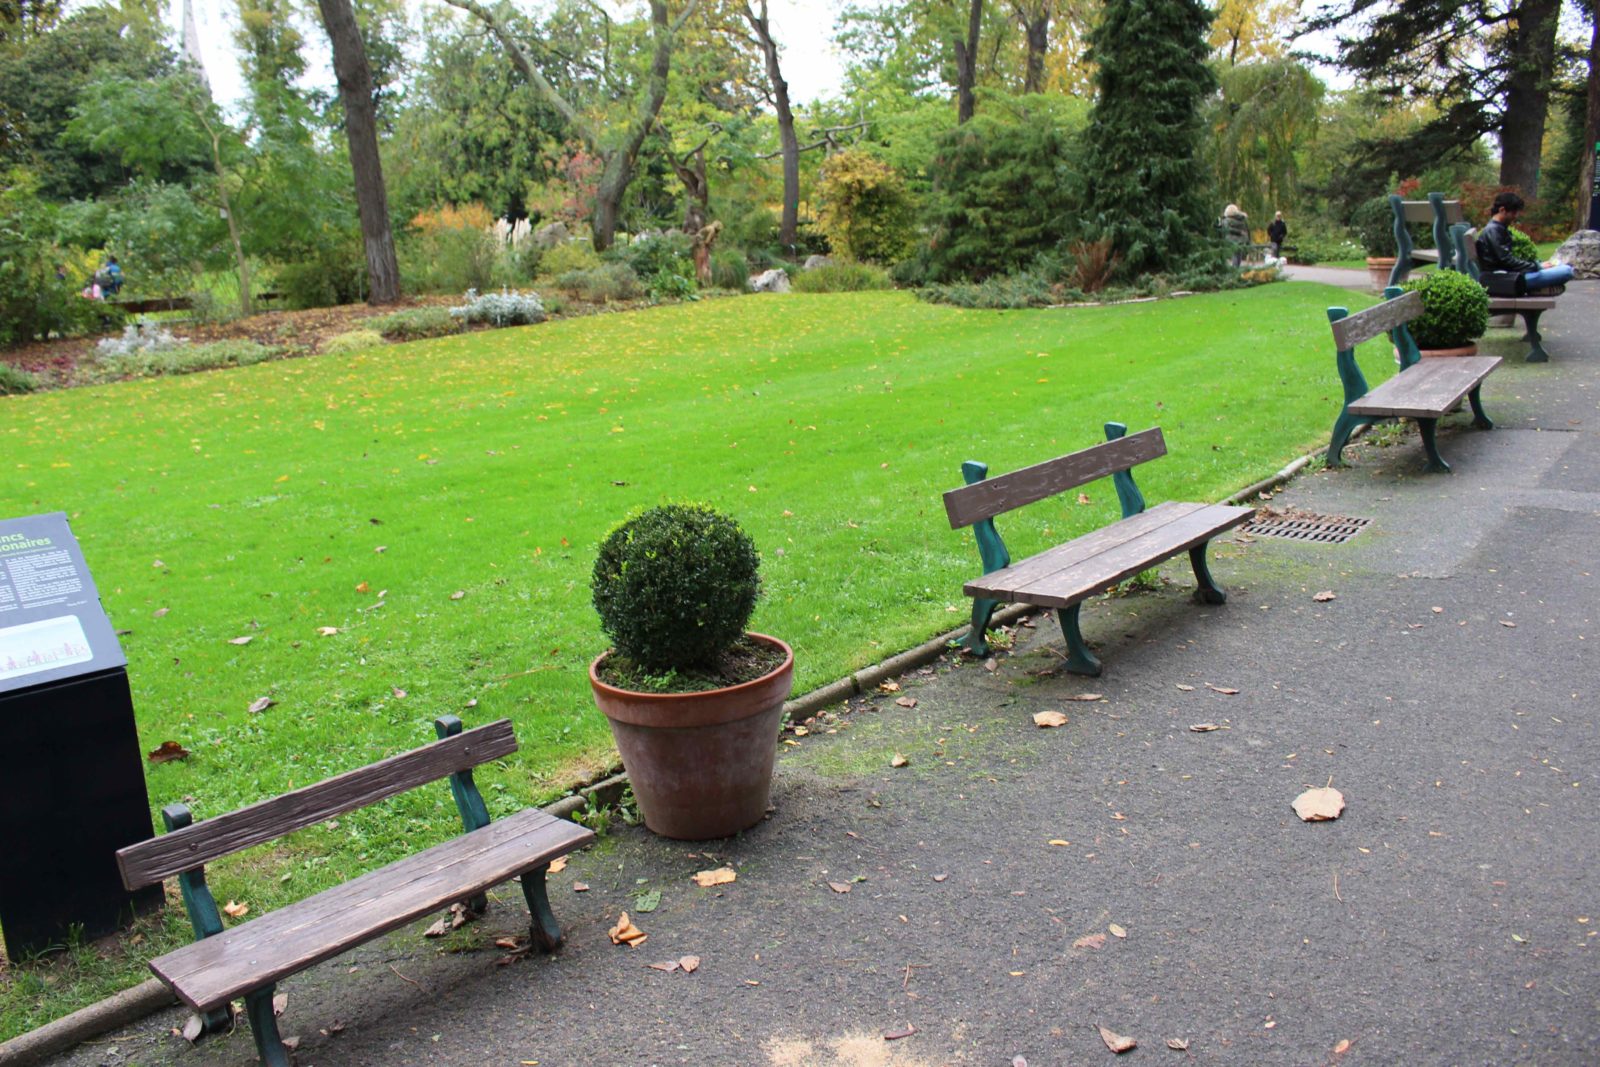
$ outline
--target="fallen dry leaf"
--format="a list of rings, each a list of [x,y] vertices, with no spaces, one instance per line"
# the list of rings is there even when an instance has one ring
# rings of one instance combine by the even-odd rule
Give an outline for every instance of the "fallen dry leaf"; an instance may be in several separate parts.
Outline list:
[[[898,768],[906,766],[910,763],[908,758],[902,754],[896,752],[893,756],[890,762],[892,767]]]
[[[370,591],[370,586],[368,582],[362,581],[355,587],[355,591],[359,593],[366,593]]]
[[[182,1038],[192,1044],[196,1042],[203,1032],[204,1028],[204,1021],[200,1015],[194,1013],[188,1019],[179,1033]]]
[[[159,747],[148,754],[148,761],[158,764],[176,760],[186,759],[191,753],[178,742],[169,740],[162,743]]]
[[[675,960],[670,960],[666,961],[660,961],[647,964],[647,968],[670,973],[679,969],[681,965]]]
[[[249,906],[243,903],[230,900],[223,906],[222,911],[228,916],[234,918],[241,918],[249,912]]]
[[[1430,608],[1430,612],[1434,614],[1442,614],[1444,610],[1441,606],[1434,606]]]
[[[722,867],[715,869],[700,871],[693,875],[692,879],[696,885],[703,887],[712,887],[734,882],[737,878],[737,872],[732,867]]]
[[[1189,728],[1191,732],[1209,732],[1219,730],[1220,726],[1218,724],[1210,722],[1192,724]]]
[[[392,693],[396,699],[403,699],[408,695],[406,690],[396,687],[391,687]]]
[[[249,643],[253,640],[253,636],[249,635],[245,635],[231,639],[229,639],[228,643],[239,646],[245,645]]]
[[[273,996],[272,1001],[272,1007],[274,1016],[281,1016],[287,1008],[288,996],[286,993],[278,993]]]
[[[1340,791],[1331,787],[1325,787],[1306,790],[1293,801],[1294,810],[1303,821],[1326,821],[1338,818],[1345,806],[1344,796]]]
[[[1517,623],[1507,620],[1500,620],[1500,625],[1507,628],[1515,628]]]
[[[568,860],[567,856],[560,856],[548,863],[547,874],[559,873],[566,868]]]
[[[1082,693],[1069,696],[1064,699],[1075,702],[1096,702],[1104,699],[1103,695],[1099,693]]]
[[[1114,936],[1120,939],[1126,938],[1127,932],[1125,928],[1120,925],[1112,922],[1108,927],[1109,932]]]
[[[519,947],[519,943],[517,938],[509,936],[496,938],[494,944],[498,947],[505,949],[515,949]]]
[[[152,612],[152,618],[160,618],[168,614],[170,609],[165,607],[162,607]]]
[[[275,701],[268,697],[263,696],[252,702],[248,707],[249,713],[259,713],[264,711],[275,704]]]
[[[450,924],[448,918],[441,918],[437,920],[425,930],[423,936],[426,938],[435,938],[444,936],[450,928]]]
[[[1348,1039],[1341,1039],[1334,1047],[1332,1051],[1334,1056],[1340,1056],[1350,1049],[1352,1042]]]
[[[903,696],[896,699],[895,703],[899,706],[906,708],[912,708],[916,706],[918,702],[914,697]]]
[[[317,633],[322,636],[331,636],[336,635],[341,632],[340,628],[331,626],[325,626],[317,628]]]
[[[1097,1025],[1101,1038],[1111,1052],[1118,1054],[1124,1053],[1137,1047],[1137,1042],[1134,1038],[1118,1034],[1106,1027]]]
[[[1081,936],[1073,942],[1073,948],[1085,948],[1097,950],[1103,948],[1106,943],[1106,936],[1103,932]]]
[[[453,601],[463,600],[466,595],[465,590],[457,590],[450,594],[449,599]]]
[[[1166,1040],[1166,1044],[1169,1049],[1180,1051],[1186,1051],[1189,1047],[1189,1039],[1170,1038]]]
[[[1175,687],[1181,691],[1190,692],[1195,691],[1195,686],[1178,682]]]
[[[993,656],[984,661],[983,665],[986,670],[993,672],[997,670],[998,665],[997,661]]]
[[[608,930],[608,935],[613,944],[627,944],[631,947],[638,947],[647,939],[647,935],[633,924],[627,912],[621,912],[617,925]]]
[[[884,1033],[882,1038],[887,1041],[899,1040],[914,1035],[917,1031],[915,1026],[908,1023],[903,1029]]]
[[[832,891],[839,894],[848,894],[852,889],[851,884],[832,881],[829,881],[827,884]]]
[[[584,882],[574,882],[571,889],[575,892],[587,892],[590,888],[589,884]]]
[[[700,957],[692,955],[686,955],[679,958],[678,963],[681,969],[686,973],[692,973],[699,969],[701,961]]]
[[[882,681],[878,686],[878,691],[885,693],[891,693],[898,692],[901,688],[898,682],[890,680]]]
[[[1336,599],[1337,595],[1331,590],[1324,590],[1313,595],[1312,599],[1317,602],[1329,602]]]
[[[1235,688],[1216,686],[1206,682],[1206,687],[1211,690],[1226,695],[1237,695],[1240,691]]]
[[[1046,843],[1051,846],[1062,847],[1066,847],[1070,846],[1070,841],[1063,839],[1051,839]]]
[[[1050,728],[1064,726],[1069,722],[1068,716],[1061,712],[1052,710],[1035,713],[1032,719],[1039,728]]]
[[[1091,499],[1087,494],[1080,492],[1077,496],[1077,503],[1080,505],[1088,505],[1092,503]]]

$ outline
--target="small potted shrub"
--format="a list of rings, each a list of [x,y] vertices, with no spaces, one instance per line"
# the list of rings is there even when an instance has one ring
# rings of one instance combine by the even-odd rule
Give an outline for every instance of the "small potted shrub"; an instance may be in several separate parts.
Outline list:
[[[792,686],[793,654],[784,641],[745,630],[760,593],[759,556],[752,541],[734,521],[704,505],[668,505],[653,508],[619,525],[601,542],[592,577],[593,599],[603,630],[615,646],[590,664],[590,679],[597,705],[609,721],[646,827],[666,837],[700,841],[728,836],[758,823],[766,813],[783,706]]]
[[[1421,292],[1424,313],[1406,325],[1423,356],[1462,356],[1476,354],[1476,341],[1487,329],[1489,300],[1487,291],[1468,275],[1453,271],[1434,271],[1405,283],[1403,289]]]
[[[1366,264],[1376,290],[1380,292],[1388,285],[1398,250],[1394,232],[1394,213],[1387,196],[1376,197],[1361,204],[1352,215],[1350,224],[1356,238],[1366,255]]]

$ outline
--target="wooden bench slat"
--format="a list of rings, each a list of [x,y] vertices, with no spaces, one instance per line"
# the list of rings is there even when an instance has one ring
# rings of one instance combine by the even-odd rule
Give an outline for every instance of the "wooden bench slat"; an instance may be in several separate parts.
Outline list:
[[[1211,539],[1217,534],[1247,521],[1254,513],[1254,508],[1207,504],[1115,544],[1067,568],[1039,577],[1019,587],[989,580],[1007,572],[1001,571],[966,585],[966,594],[1048,607],[1068,607],[1157,563]],[[1122,522],[1104,529],[1115,534]]]
[[[1351,414],[1364,416],[1400,416],[1420,418],[1435,418],[1444,415],[1502,362],[1500,357],[1477,356],[1455,358],[1447,357],[1427,358],[1390,379],[1346,407]]]
[[[500,720],[232,812],[196,822],[185,828],[118,850],[117,859],[126,888],[137,889],[249,847],[353,811],[454,773],[515,752],[517,744],[510,720]]]
[[[1423,311],[1421,294],[1415,290],[1398,297],[1330,323],[1337,349],[1353,349],[1359,344],[1418,317]]]
[[[1529,310],[1547,311],[1555,309],[1557,299],[1549,297],[1536,297],[1502,298],[1490,296],[1490,313]]]
[[[1166,454],[1164,439],[1160,428],[1154,428],[946,492],[943,497],[951,527],[957,529],[1065,491]]]
[[[357,945],[524,873],[593,840],[593,832],[533,807],[322,892],[299,903],[275,910],[151,961],[151,968],[183,1001],[200,1012],[216,1008],[241,995],[340,954]]]
[[[1015,588],[1028,585],[1051,574],[1061,571],[1127,540],[1158,528],[1205,506],[1198,503],[1167,501],[1156,505],[1138,514],[1105,527],[1098,528],[1068,542],[1058,545],[1017,562],[1008,567],[985,575],[965,587],[969,593],[975,583],[997,588]]]

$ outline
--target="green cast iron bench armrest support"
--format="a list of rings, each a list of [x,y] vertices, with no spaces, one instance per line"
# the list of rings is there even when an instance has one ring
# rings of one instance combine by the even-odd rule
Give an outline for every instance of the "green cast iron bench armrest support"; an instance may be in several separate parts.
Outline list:
[[[1100,675],[1103,666],[1084,640],[1078,625],[1081,602],[1152,566],[1187,550],[1198,582],[1197,599],[1220,605],[1227,597],[1209,573],[1205,554],[1211,538],[1252,518],[1254,508],[1169,502],[1147,509],[1130,467],[1166,453],[1164,438],[1158,428],[1127,437],[1121,423],[1106,423],[1106,443],[990,479],[985,464],[972,460],[962,465],[966,486],[943,495],[952,529],[972,525],[985,571],[984,576],[966,584],[963,591],[974,599],[971,628],[964,642],[971,653],[988,655],[987,630],[994,612],[1000,603],[1026,603],[1056,610],[1068,649],[1067,669],[1075,674]],[[995,516],[1059,494],[1106,475],[1112,476],[1123,514],[1122,520],[1013,564],[993,522]]]

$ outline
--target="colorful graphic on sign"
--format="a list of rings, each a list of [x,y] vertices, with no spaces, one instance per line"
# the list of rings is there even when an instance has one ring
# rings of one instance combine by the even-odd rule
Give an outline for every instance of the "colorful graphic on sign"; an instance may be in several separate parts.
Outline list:
[[[93,660],[93,653],[81,622],[76,615],[67,615],[0,629],[0,682],[23,676]]]

